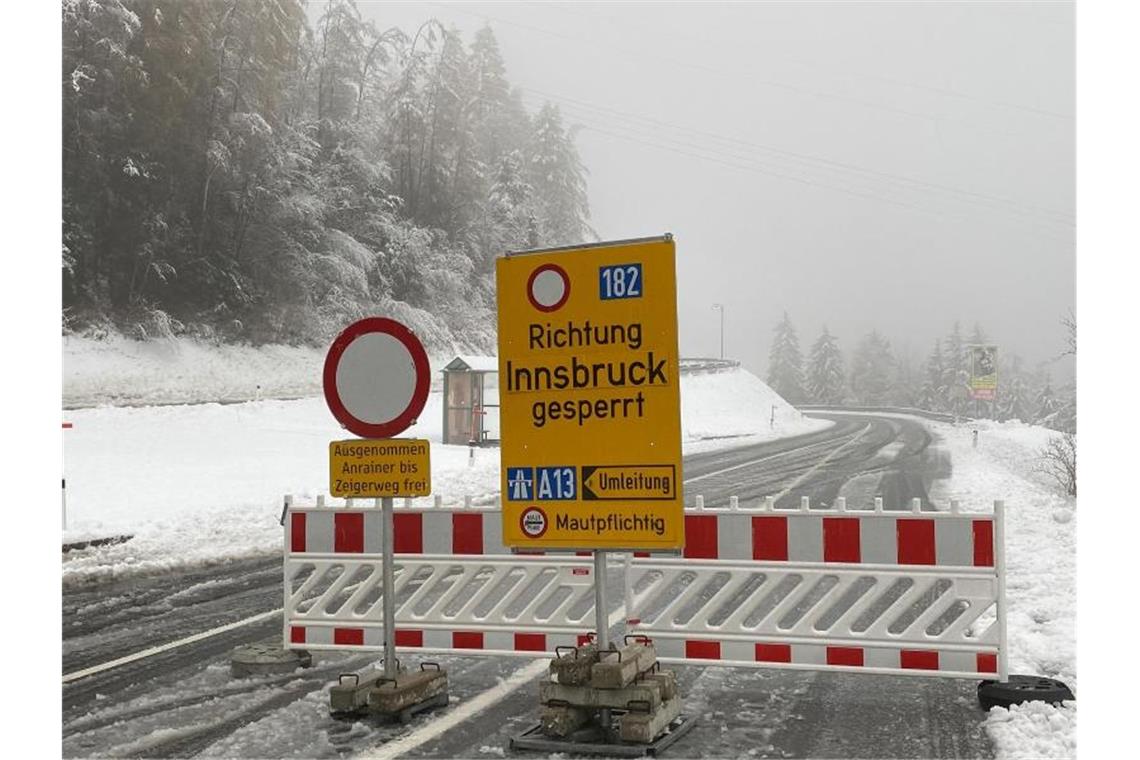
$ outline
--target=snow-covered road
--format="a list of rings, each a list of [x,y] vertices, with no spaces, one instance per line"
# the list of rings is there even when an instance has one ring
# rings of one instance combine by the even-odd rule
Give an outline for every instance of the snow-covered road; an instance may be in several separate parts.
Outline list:
[[[361,666],[368,658],[320,655],[316,667],[293,678],[265,679],[264,683],[230,681],[226,674],[226,654],[235,643],[270,637],[279,630],[278,616],[144,661],[64,685],[66,756],[104,754],[328,757],[361,751],[430,725],[425,715],[406,728],[377,727],[364,720],[346,724],[327,717],[327,689],[335,673]],[[993,750],[969,682],[835,674],[736,671],[726,668],[679,667],[687,708],[702,717],[699,725],[683,741],[704,756],[736,757],[741,755],[834,756],[990,757]],[[737,492],[786,491],[786,500],[834,498],[853,478],[873,478],[882,492],[895,494],[889,507],[903,507],[912,495],[923,497],[939,462],[922,425],[883,419],[839,418],[834,426],[802,437],[686,457],[686,477],[714,504]],[[279,558],[273,555],[162,576],[125,574],[115,583],[77,584],[65,594],[65,618],[88,619],[68,634],[66,667],[80,667],[177,637],[195,627],[214,626],[279,607]],[[533,688],[524,684],[471,721],[417,745],[411,756],[444,757],[498,754],[508,736],[523,729],[533,713]],[[520,670],[527,661],[485,658],[448,658],[455,701],[467,700]],[[611,571],[612,599],[618,600],[616,569]]]
[[[423,732],[428,716],[404,728],[332,720],[327,713],[327,686],[338,672],[363,666],[372,656],[318,655],[315,668],[289,677],[235,681],[228,676],[227,654],[236,644],[271,638],[280,632],[281,495],[288,492],[308,501],[326,489],[327,441],[343,436],[318,398],[241,404],[83,409],[67,412],[75,427],[64,432],[72,540],[125,531],[135,535],[128,543],[67,553],[64,560],[64,673],[72,673],[190,637],[188,643],[64,684],[64,755],[333,757],[356,753],[400,738],[415,737],[410,756],[433,757],[501,755],[507,737],[521,730],[534,713],[533,685],[496,687],[524,672],[527,661],[501,658],[444,658],[452,671],[452,700],[461,703],[499,687],[495,704],[450,731]],[[966,510],[987,511],[994,498],[1004,498],[1009,516],[1011,647],[1014,669],[1075,680],[1074,500],[1058,496],[1034,472],[1036,452],[1052,434],[1037,427],[982,424],[980,449],[972,449],[969,429],[885,414],[833,415],[831,420],[804,418],[748,372],[737,370],[684,376],[682,391],[687,506],[700,494],[708,505],[776,496],[781,507],[798,504],[801,496],[822,507],[842,496],[855,508],[880,495],[887,509],[905,508],[913,497],[942,510],[955,498]],[[685,741],[692,754],[723,756],[1069,757],[1074,751],[1075,706],[979,711],[971,682],[684,666],[677,670],[689,709],[702,719]],[[432,440],[433,486],[447,504],[491,502],[498,497],[498,450],[442,445],[440,396],[434,393],[420,423],[408,433]],[[614,570],[612,600],[621,599]]]

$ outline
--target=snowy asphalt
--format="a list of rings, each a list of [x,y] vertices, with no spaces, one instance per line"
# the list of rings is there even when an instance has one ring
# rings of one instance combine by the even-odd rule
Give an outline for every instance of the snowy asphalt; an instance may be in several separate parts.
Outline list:
[[[376,659],[371,655],[314,654],[314,667],[295,675],[238,680],[228,677],[228,654],[235,645],[279,637],[281,617],[273,617],[67,683],[63,687],[63,754],[67,757],[340,757],[364,752],[429,727],[434,715],[423,713],[406,726],[330,719],[324,689],[341,672],[358,668]],[[677,667],[687,712],[700,718],[694,729],[667,753],[675,757],[993,757],[971,681],[706,667]],[[773,442],[685,457],[686,505],[702,494],[707,505],[722,504],[735,494],[743,504],[777,494],[777,506],[793,506],[807,495],[813,506],[829,506],[841,495],[855,508],[881,495],[886,509],[907,509],[911,498],[926,499],[931,480],[949,473],[949,460],[937,450],[922,423],[900,418],[820,413],[837,424],[823,431]],[[275,555],[171,574],[67,590],[63,598],[63,673],[72,672],[281,607],[281,557]],[[407,757],[500,757],[510,737],[528,728],[537,714],[534,683],[525,685],[471,719],[409,750]],[[453,707],[459,706],[529,664],[530,660],[493,657],[439,657],[450,674]],[[612,568],[607,580],[615,606],[621,600],[620,568]]]

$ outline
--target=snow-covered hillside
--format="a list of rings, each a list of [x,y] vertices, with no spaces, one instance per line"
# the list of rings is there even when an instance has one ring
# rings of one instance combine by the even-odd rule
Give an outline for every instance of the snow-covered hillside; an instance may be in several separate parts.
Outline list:
[[[832,423],[806,417],[786,401],[755,375],[740,367],[717,372],[682,375],[682,424],[687,453],[725,446],[784,437],[824,428]]]
[[[75,427],[64,432],[69,521],[68,542],[123,531],[136,535],[130,543],[69,556],[64,577],[74,580],[95,576],[156,570],[166,566],[218,561],[279,548],[282,534],[278,521],[285,492],[309,501],[328,489],[328,442],[346,436],[319,396],[295,400],[271,400],[223,405],[215,403],[142,407],[100,407],[68,411],[66,417]],[[685,451],[731,446],[818,430],[832,423],[803,417],[752,374],[740,368],[721,372],[682,376],[683,435]],[[442,397],[434,391],[419,422],[405,434],[432,440],[433,492],[441,496],[445,505],[459,505],[469,495],[476,504],[495,502],[499,488],[499,449],[476,449],[473,461],[466,446],[442,445]],[[223,360],[211,356],[204,367],[215,367]],[[776,425],[769,424],[776,406]]]
[[[324,352],[314,347],[217,345],[185,338],[138,341],[116,336],[102,340],[66,335],[63,340],[64,408],[104,405],[189,403],[203,401],[233,402],[263,398],[295,398],[320,394]]]

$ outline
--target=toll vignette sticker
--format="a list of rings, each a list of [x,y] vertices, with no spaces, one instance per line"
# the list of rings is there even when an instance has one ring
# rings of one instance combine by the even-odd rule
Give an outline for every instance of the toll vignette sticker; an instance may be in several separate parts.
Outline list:
[[[497,260],[500,411],[502,438],[503,545],[520,550],[636,549],[650,551],[677,551],[685,545],[681,490],[681,438],[674,243],[670,237],[551,251],[516,254]]]

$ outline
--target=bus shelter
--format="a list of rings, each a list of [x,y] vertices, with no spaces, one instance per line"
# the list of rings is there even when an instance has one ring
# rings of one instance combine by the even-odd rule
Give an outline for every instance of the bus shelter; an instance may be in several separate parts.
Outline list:
[[[458,355],[443,368],[443,442],[449,444],[493,445],[498,443],[500,438],[498,372],[498,358],[493,356]]]

